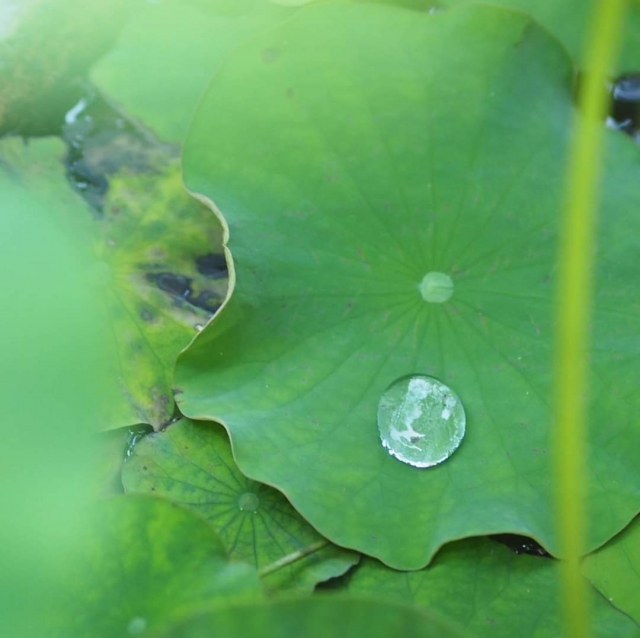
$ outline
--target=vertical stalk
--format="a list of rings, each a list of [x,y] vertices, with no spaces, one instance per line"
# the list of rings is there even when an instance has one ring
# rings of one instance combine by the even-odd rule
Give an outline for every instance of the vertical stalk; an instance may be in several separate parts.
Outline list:
[[[613,65],[625,8],[626,0],[595,0],[585,65],[588,72],[580,92],[579,111],[575,121],[568,166],[559,260],[559,275],[556,336],[555,459],[558,484],[557,511],[561,554],[563,558],[563,592],[566,621],[566,636],[573,638],[586,638],[589,634],[587,591],[580,569],[580,558],[586,546],[585,491],[586,437],[585,400],[588,378],[588,340],[596,218],[603,149],[604,121],[606,115],[608,97],[605,90],[607,72]]]

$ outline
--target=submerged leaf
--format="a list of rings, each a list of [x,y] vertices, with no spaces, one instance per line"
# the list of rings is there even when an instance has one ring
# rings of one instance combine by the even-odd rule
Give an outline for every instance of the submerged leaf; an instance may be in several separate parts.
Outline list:
[[[164,432],[146,437],[134,447],[131,459],[124,465],[123,478],[126,491],[160,494],[197,512],[209,521],[219,534],[232,558],[255,564],[259,568],[264,568],[292,553],[314,547],[323,538],[301,518],[282,494],[272,488],[247,479],[236,467],[227,436],[220,426],[183,420],[167,428]],[[357,554],[329,545],[265,577],[265,585],[271,590],[292,590],[310,592],[317,583],[342,574],[358,560]]]
[[[174,412],[172,385],[173,368],[178,354],[204,326],[223,301],[227,286],[226,261],[221,249],[221,226],[211,211],[183,190],[179,164],[174,161],[164,161],[144,173],[123,170],[111,179],[103,214],[96,220],[100,241],[96,249],[103,266],[103,279],[112,314],[114,344],[119,356],[118,375],[123,392],[128,398],[128,414],[114,413],[110,427],[146,422],[159,429],[170,421]]]
[[[122,391],[120,398],[110,403],[110,414],[101,425],[107,429],[147,422],[157,429],[171,421],[175,410],[171,386],[174,366],[178,354],[206,323],[223,301],[227,288],[227,268],[222,246],[222,228],[218,219],[208,208],[187,193],[183,185],[177,147],[157,140],[147,131],[90,90],[67,115],[62,133],[69,148],[65,161],[71,186],[91,205],[95,236],[94,251],[99,261],[95,279],[111,315],[111,331],[107,331],[104,338],[117,356],[115,375]]]

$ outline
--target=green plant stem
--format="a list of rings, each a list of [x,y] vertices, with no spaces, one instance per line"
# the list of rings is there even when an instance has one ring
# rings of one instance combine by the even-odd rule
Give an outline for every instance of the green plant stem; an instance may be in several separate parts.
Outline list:
[[[608,97],[605,90],[606,76],[614,61],[625,8],[625,0],[599,0],[595,6],[588,45],[587,64],[588,74],[581,91],[569,161],[564,215],[560,247],[556,363],[556,439],[555,452],[558,483],[558,518],[561,554],[564,559],[563,581],[564,603],[567,626],[566,636],[581,638],[590,635],[585,582],[580,573],[580,557],[584,553],[586,536],[584,493],[586,449],[585,403],[588,369],[588,335],[592,285],[593,253],[604,128]]]
[[[326,539],[322,539],[300,550],[291,553],[272,563],[259,571],[258,575],[262,578],[271,574],[289,565],[294,563],[303,558],[320,550],[328,545],[329,541]]]

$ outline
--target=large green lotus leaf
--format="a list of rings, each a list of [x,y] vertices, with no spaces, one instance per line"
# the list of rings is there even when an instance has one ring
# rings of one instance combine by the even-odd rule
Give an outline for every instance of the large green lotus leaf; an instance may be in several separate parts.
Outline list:
[[[138,173],[125,169],[111,179],[102,215],[96,219],[99,237],[96,250],[102,262],[105,293],[111,310],[114,346],[118,353],[118,377],[124,395],[122,400],[114,405],[107,427],[117,427],[143,422],[160,428],[171,420],[175,408],[171,388],[173,369],[177,355],[187,345],[218,308],[226,293],[227,277],[224,257],[222,253],[220,223],[209,209],[184,191],[179,164],[175,161],[164,159],[153,164],[153,169]]]
[[[498,0],[491,4],[519,10],[530,14],[543,26],[556,36],[576,60],[583,61],[590,45],[587,41],[590,22],[597,0]],[[627,4],[627,14],[624,21],[623,32],[619,37],[621,49],[613,71],[624,72],[640,71],[640,0],[630,0]],[[436,4],[444,6],[452,6],[474,2],[476,0],[439,0]]]
[[[61,582],[66,584],[67,603],[61,606],[61,636],[77,638],[112,638],[116,636],[137,635],[165,628],[184,614],[218,600],[231,601],[254,600],[261,597],[261,589],[254,569],[245,564],[229,562],[222,543],[211,527],[200,517],[161,498],[138,495],[114,497],[94,504],[85,529],[86,539],[79,547],[75,559],[66,566]]]
[[[125,27],[118,43],[92,70],[92,79],[108,96],[154,131],[158,137],[167,141],[181,142],[185,136],[193,113],[212,76],[232,49],[258,31],[270,27],[288,17],[292,10],[270,4],[264,0],[194,0],[187,2],[180,0],[166,0],[161,3],[142,3]]]
[[[136,445],[122,473],[126,491],[160,494],[197,512],[208,520],[219,534],[232,558],[255,564],[259,568],[264,568],[288,555],[307,549],[322,541],[322,537],[299,516],[283,495],[272,488],[247,479],[238,469],[233,458],[227,435],[219,426],[182,420],[160,433],[147,436]],[[264,584],[271,590],[312,591],[317,583],[342,574],[358,560],[358,555],[329,545],[267,576]]]
[[[222,635],[233,637],[270,638],[291,638],[301,636],[312,638],[386,638],[399,635],[405,638],[448,638],[470,636],[432,612],[416,610],[406,606],[379,600],[352,600],[325,595],[304,599],[272,602],[249,605],[228,605],[191,617],[179,623],[171,630],[158,636],[164,638],[206,638]]]
[[[593,584],[611,603],[631,617],[640,625],[640,519],[636,519],[633,523],[598,551],[586,557],[583,563],[583,571]]]
[[[242,473],[280,489],[309,522],[332,542],[370,554],[397,568],[422,568],[441,544],[460,537],[507,531],[533,536],[553,553],[558,549],[553,510],[555,492],[549,448],[553,311],[558,222],[572,104],[571,66],[562,48],[522,14],[477,5],[429,15],[377,5],[328,3],[310,6],[292,21],[245,46],[216,78],[197,115],[186,146],[184,162],[188,187],[211,199],[226,218],[237,283],[227,305],[178,361],[176,380],[182,412],[193,418],[220,420],[230,432],[235,456]],[[618,133],[609,132],[590,358],[594,375],[589,405],[587,500],[590,550],[601,544],[631,520],[640,505],[640,474],[635,453],[640,437],[636,423],[638,362],[636,233],[640,233],[639,148]],[[376,421],[379,398],[393,381],[410,373],[428,374],[451,386],[464,403],[467,419],[466,437],[449,461],[429,469],[418,470],[389,456],[380,443]],[[425,302],[419,286],[429,271],[452,276],[453,296],[443,303]],[[279,52],[267,62],[264,50]]]
[[[544,558],[516,554],[507,548],[490,540],[478,538],[455,542],[442,549],[432,564],[424,570],[404,573],[391,570],[373,559],[366,559],[349,580],[348,591],[356,596],[377,596],[385,600],[402,602],[436,610],[477,635],[495,638],[556,638],[564,634],[560,566],[558,562]],[[594,637],[640,636],[640,628],[625,615],[621,613],[590,588],[590,626]]]

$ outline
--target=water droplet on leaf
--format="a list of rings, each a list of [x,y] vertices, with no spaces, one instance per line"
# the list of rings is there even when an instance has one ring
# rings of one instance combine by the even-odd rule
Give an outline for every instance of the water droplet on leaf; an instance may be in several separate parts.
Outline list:
[[[255,512],[258,508],[260,503],[259,498],[256,494],[250,492],[246,492],[241,495],[238,500],[238,505],[240,510],[244,511]]]
[[[450,299],[454,291],[454,285],[450,276],[444,273],[433,271],[426,274],[419,286],[420,292],[424,300],[430,303],[442,303]]]
[[[437,379],[424,375],[411,375],[400,378],[390,385],[381,397],[378,408],[378,425],[382,443],[392,456],[405,463],[422,468],[433,466],[446,460],[457,449],[465,434],[466,418],[461,400],[453,390]]]

